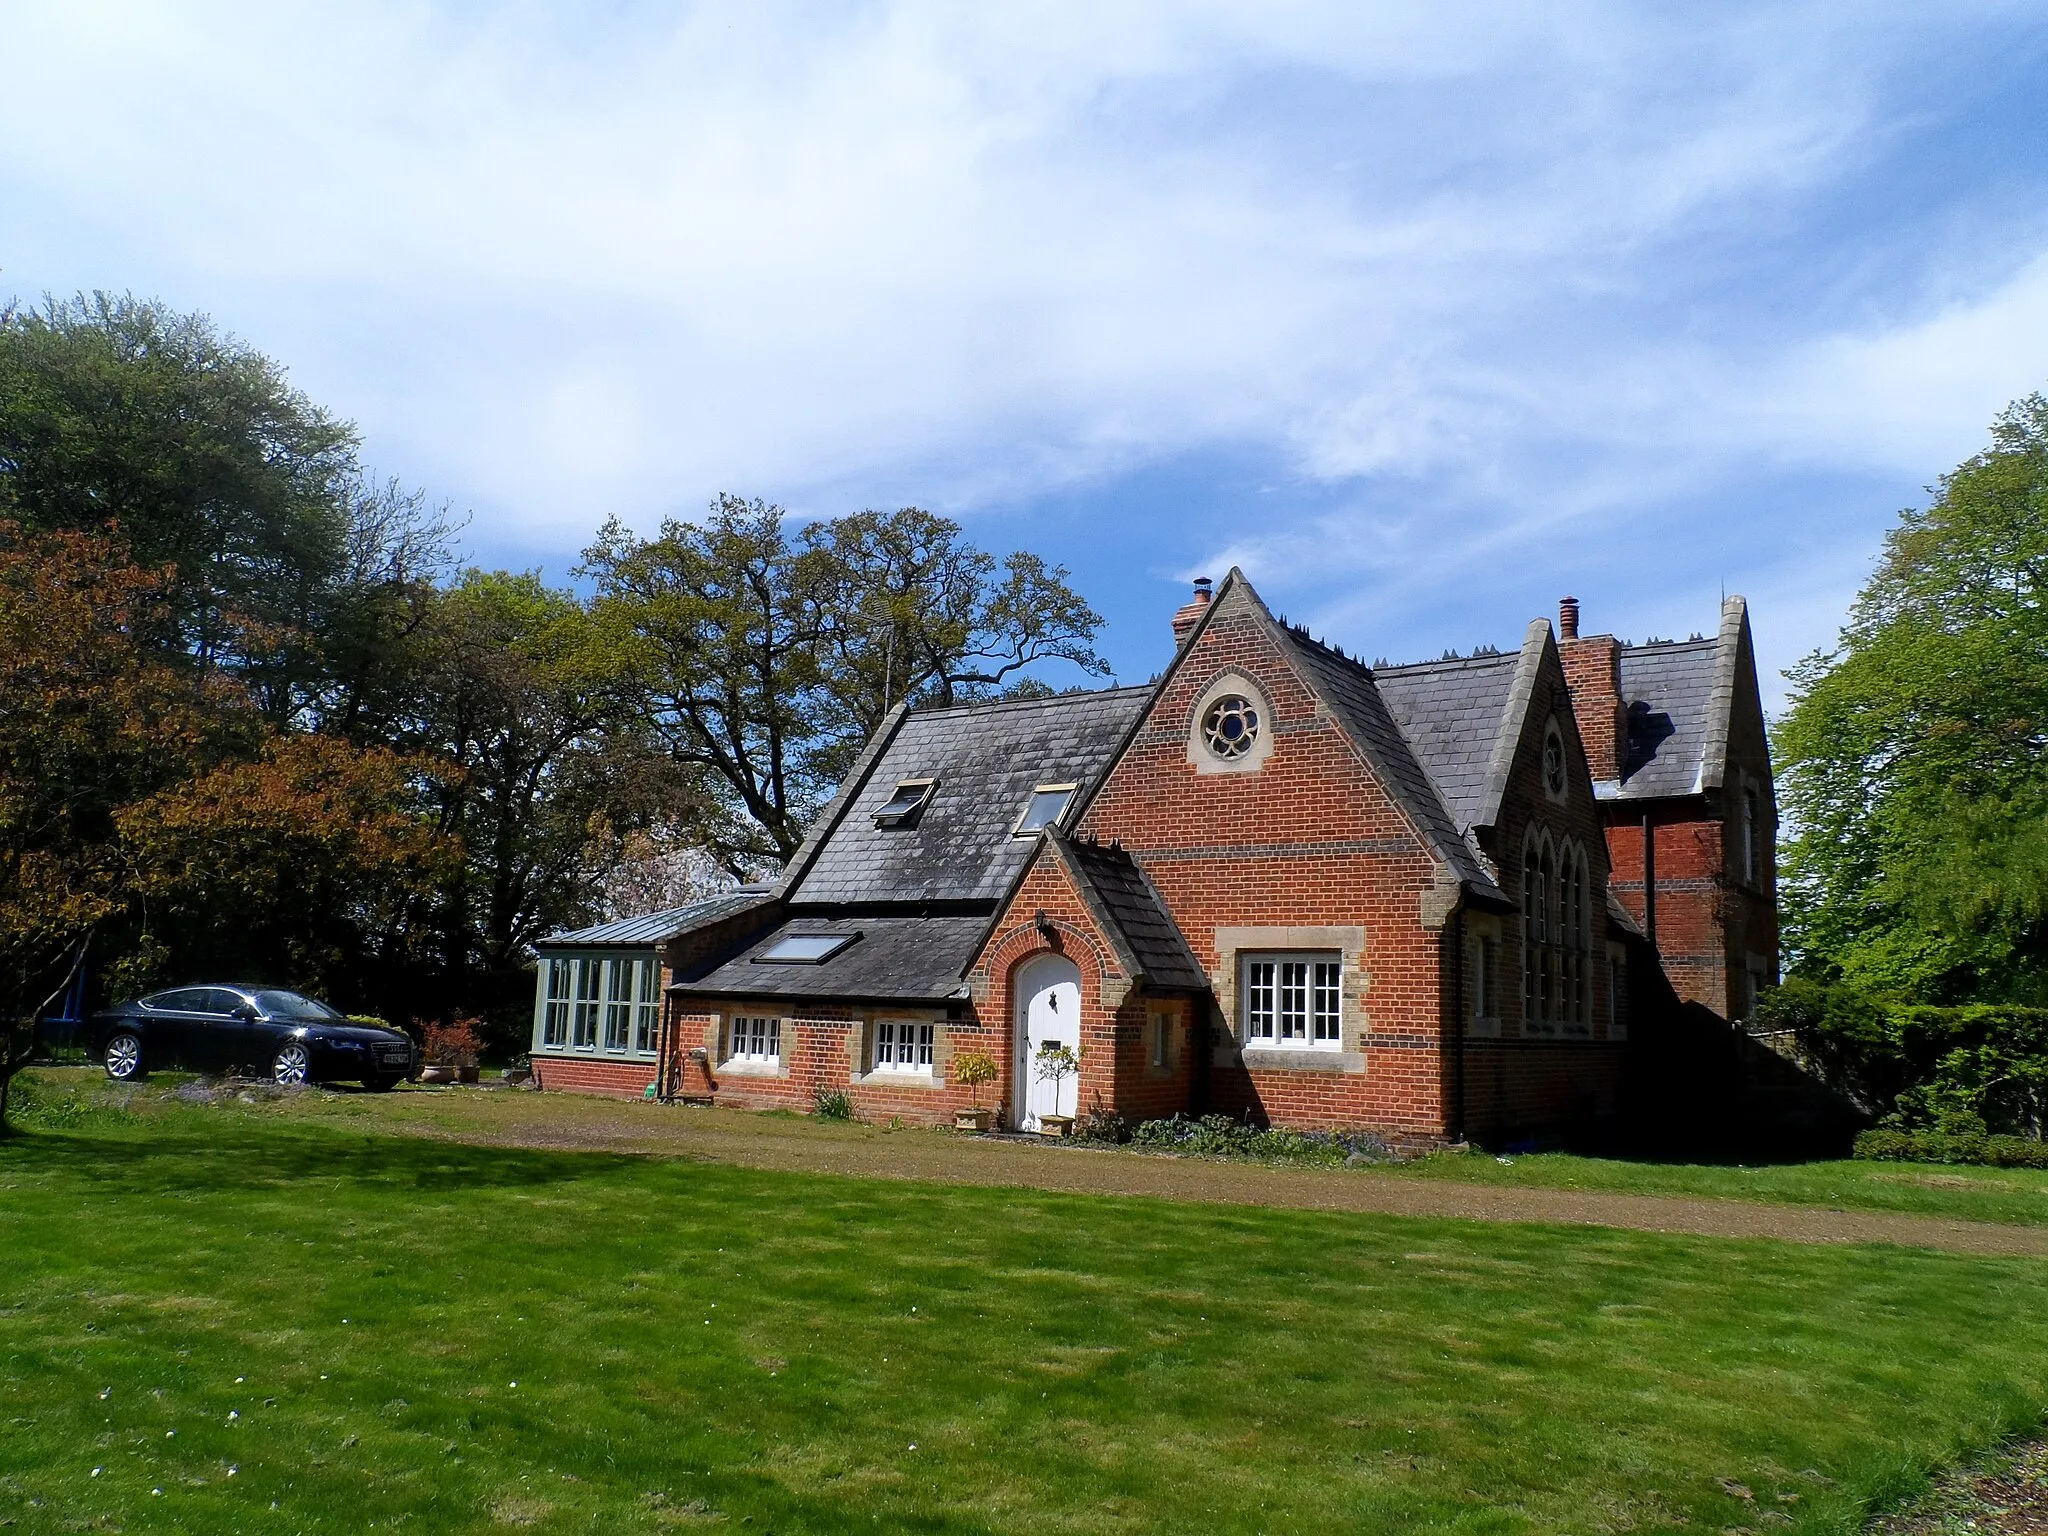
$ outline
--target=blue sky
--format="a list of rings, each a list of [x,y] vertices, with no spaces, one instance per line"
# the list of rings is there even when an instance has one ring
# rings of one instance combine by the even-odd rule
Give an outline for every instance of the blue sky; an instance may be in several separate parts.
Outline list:
[[[1588,627],[1639,639],[1711,628],[1722,589],[1747,593],[1769,670],[1829,640],[1896,510],[1979,445],[2005,401],[2048,384],[2048,11],[2038,5],[1301,3],[709,4],[158,4],[15,0],[0,121],[0,295],[122,288],[211,314],[361,429],[369,462],[471,513],[472,554],[563,578],[603,517],[647,528],[729,489],[814,515],[912,502],[959,517],[988,548],[1027,546],[1064,563],[1109,622],[1103,647],[1126,682],[1160,667],[1187,578],[1242,564],[1275,607],[1357,653],[1404,660],[1514,639],[1567,590],[1583,599]]]

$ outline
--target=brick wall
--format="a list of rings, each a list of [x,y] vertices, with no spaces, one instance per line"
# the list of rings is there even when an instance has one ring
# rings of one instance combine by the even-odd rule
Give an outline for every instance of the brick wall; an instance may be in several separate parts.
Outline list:
[[[1605,808],[1605,831],[1617,896],[1646,933],[1651,927],[1664,970],[1678,998],[1732,1019],[1745,1012],[1748,973],[1759,972],[1767,983],[1776,983],[1780,960],[1775,851],[1777,814],[1767,735],[1746,629],[1738,653],[1723,786],[1705,794],[1644,802],[1609,802]],[[1743,849],[1744,790],[1756,793],[1760,862],[1753,875],[1745,875]],[[1654,853],[1655,884],[1654,922],[1645,888],[1645,847]]]
[[[657,1065],[651,1060],[606,1059],[588,1056],[536,1055],[530,1058],[536,1081],[543,1091],[571,1092],[634,1099],[642,1098],[655,1079]]]
[[[1003,1124],[1015,1123],[1017,1026],[1023,1000],[1018,994],[1018,975],[1030,961],[1047,954],[1061,954],[1077,966],[1081,995],[1081,1068],[1075,1100],[1079,1113],[1113,1112],[1135,1121],[1187,1111],[1193,1064],[1186,999],[1151,997],[1135,986],[1051,847],[1042,844],[969,978],[977,1019],[988,1021],[987,1038],[1003,1074],[997,1087],[1005,1110]],[[1167,1067],[1153,1068],[1150,1057],[1148,1027],[1154,1009],[1173,1012],[1176,1022]]]
[[[1147,721],[1084,814],[1080,833],[1122,841],[1158,888],[1222,1000],[1235,1003],[1237,949],[1228,930],[1363,930],[1355,968],[1347,964],[1346,1037],[1338,1071],[1245,1066],[1221,1017],[1207,1070],[1209,1108],[1296,1126],[1354,1125],[1439,1136],[1445,1127],[1438,933],[1422,925],[1422,905],[1439,872],[1422,842],[1281,652],[1248,593],[1239,586],[1218,600],[1218,610],[1183,658]],[[1255,772],[1202,772],[1190,761],[1189,740],[1198,706],[1224,674],[1240,675],[1260,698],[1273,749]],[[1145,1102],[1164,1106],[1171,1090],[1146,1088]]]

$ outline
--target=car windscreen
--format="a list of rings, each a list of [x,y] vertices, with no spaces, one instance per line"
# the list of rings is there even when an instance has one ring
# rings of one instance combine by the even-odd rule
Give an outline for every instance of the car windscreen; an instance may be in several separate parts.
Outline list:
[[[278,990],[265,990],[255,993],[256,1004],[266,1014],[273,1017],[288,1017],[338,1021],[344,1016],[327,1005],[294,992]]]

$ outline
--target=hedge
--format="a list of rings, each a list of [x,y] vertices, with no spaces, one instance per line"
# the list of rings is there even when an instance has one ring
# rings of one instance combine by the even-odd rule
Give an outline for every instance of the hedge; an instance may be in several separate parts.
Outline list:
[[[1867,1130],[1855,1139],[1854,1154],[1857,1159],[2048,1169],[2048,1142],[2010,1135],[1959,1135],[1931,1130],[1879,1129]]]

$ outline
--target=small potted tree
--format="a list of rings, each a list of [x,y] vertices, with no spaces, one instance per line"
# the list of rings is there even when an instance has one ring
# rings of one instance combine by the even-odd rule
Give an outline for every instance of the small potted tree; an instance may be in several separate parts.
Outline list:
[[[422,1082],[452,1082],[475,1083],[480,1078],[477,1058],[480,1045],[473,1018],[458,1016],[447,1024],[428,1024],[425,1030],[425,1053],[428,1064],[421,1072]]]
[[[981,1052],[966,1052],[955,1059],[953,1069],[954,1082],[969,1089],[972,1107],[956,1110],[956,1130],[985,1133],[990,1127],[993,1111],[979,1106],[979,1093],[983,1087],[997,1080],[999,1073],[997,1062],[990,1056]]]
[[[1060,1101],[1060,1086],[1068,1076],[1077,1075],[1080,1064],[1076,1053],[1062,1042],[1048,1040],[1042,1043],[1035,1054],[1034,1069],[1038,1080],[1053,1083],[1055,1105]],[[1054,1113],[1038,1116],[1041,1135],[1060,1138],[1070,1135],[1074,1121],[1074,1116]]]

